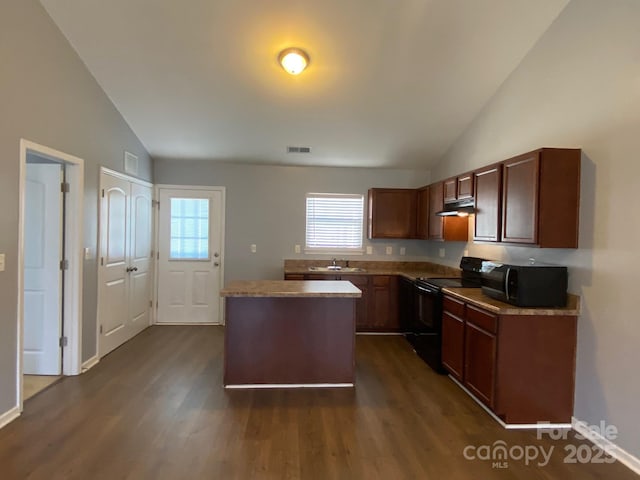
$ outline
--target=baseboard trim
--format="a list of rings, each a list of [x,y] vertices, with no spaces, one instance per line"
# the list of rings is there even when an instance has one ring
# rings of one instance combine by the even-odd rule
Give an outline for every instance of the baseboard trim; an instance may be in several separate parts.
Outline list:
[[[207,323],[200,322],[202,323],[194,322],[157,322],[153,325],[162,326],[224,326],[224,325],[220,323],[216,323],[206,322]]]
[[[575,417],[572,417],[572,428],[577,432],[595,445],[603,450],[635,473],[640,475],[640,459],[625,450],[610,440],[604,437],[600,432],[590,429],[587,423],[579,420]]]
[[[225,385],[225,389],[262,389],[295,388],[339,388],[354,387],[354,383],[319,383],[317,384],[243,384]]]
[[[469,390],[464,385],[451,375],[448,377],[461,388],[466,393],[484,410],[497,422],[505,429],[511,429],[515,430],[520,429],[572,429],[572,423],[534,423],[530,424],[528,423],[524,424],[506,423],[501,419],[482,402]]]
[[[81,368],[81,373],[84,373],[99,363],[100,359],[98,355],[96,354],[95,356],[82,363]]]
[[[16,406],[8,411],[0,415],[0,429],[2,428],[20,416],[21,412],[19,406]]]

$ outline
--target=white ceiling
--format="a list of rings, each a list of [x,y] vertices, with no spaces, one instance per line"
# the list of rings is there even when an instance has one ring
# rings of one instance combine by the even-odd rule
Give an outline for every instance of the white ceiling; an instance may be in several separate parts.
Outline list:
[[[563,9],[567,0],[83,0],[40,0],[44,6],[153,157],[281,164],[426,168],[446,151]],[[309,68],[299,77],[288,76],[275,61],[280,50],[292,46],[304,48],[312,59]],[[310,155],[284,153],[288,145],[312,147]]]

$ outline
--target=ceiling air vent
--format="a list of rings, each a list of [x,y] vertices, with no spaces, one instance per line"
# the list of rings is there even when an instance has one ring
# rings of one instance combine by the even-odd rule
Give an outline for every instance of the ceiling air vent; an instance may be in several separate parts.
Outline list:
[[[308,147],[307,147],[287,146],[287,153],[310,153],[312,148]]]

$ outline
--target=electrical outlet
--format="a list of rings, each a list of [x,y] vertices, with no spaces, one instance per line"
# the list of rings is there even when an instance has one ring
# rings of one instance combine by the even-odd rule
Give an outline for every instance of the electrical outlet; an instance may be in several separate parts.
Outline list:
[[[439,248],[439,256],[440,258],[444,258],[445,256],[445,248]]]
[[[256,244],[252,244],[251,243],[250,248],[251,253],[256,253],[257,251],[257,246]]]
[[[366,254],[370,255],[373,254],[373,247],[371,246],[367,246],[366,249]]]
[[[404,247],[400,247],[399,252],[400,255],[403,256],[406,254],[406,248]]]
[[[386,247],[385,251],[387,255],[392,255],[393,251],[393,247],[391,246],[386,246]]]
[[[5,254],[3,253],[1,254],[0,255],[0,272],[5,270]]]
[[[469,256],[469,253],[467,249],[466,248],[463,252],[463,256]]]
[[[295,251],[295,253],[301,253],[301,246],[298,244],[296,244],[294,249]]]

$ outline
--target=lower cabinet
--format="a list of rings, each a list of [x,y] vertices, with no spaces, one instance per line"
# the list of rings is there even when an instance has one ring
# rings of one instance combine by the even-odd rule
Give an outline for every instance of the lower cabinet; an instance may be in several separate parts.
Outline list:
[[[285,280],[342,280],[349,281],[362,291],[362,295],[356,302],[356,330],[362,332],[400,332],[400,321],[398,311],[398,277],[391,275],[350,275],[316,274],[285,274]]]
[[[501,419],[507,424],[534,424],[538,422],[570,423],[573,410],[577,317],[560,315],[498,315],[453,297],[445,295],[443,304],[442,327],[442,361],[446,370]]]

